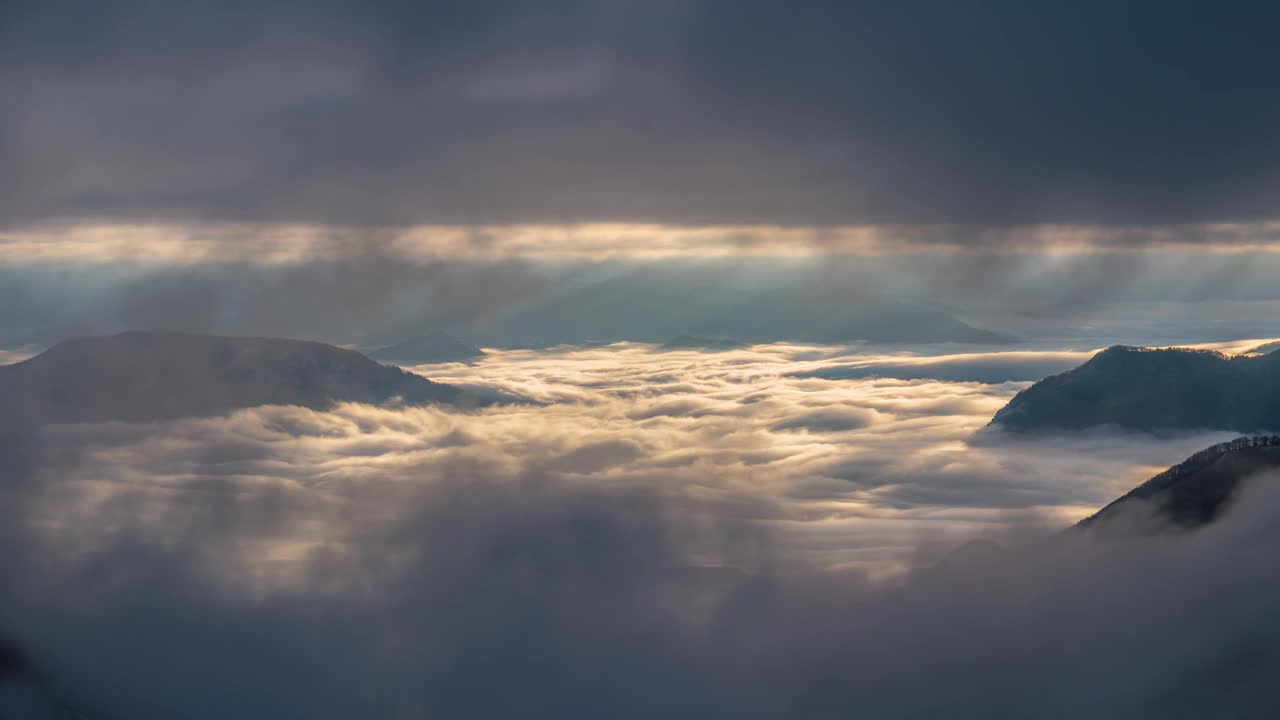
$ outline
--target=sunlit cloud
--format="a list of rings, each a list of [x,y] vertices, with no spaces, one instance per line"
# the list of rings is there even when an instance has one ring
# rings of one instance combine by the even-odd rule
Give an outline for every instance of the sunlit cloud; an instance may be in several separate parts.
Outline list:
[[[300,511],[259,538],[267,557],[287,557],[289,548],[335,542],[360,532],[339,508],[363,507],[374,516],[398,517],[395,488],[427,487],[469,476],[513,482],[528,476],[551,476],[578,483],[659,490],[717,517],[761,525],[816,562],[884,570],[899,565],[925,531],[955,537],[1006,525],[1015,514],[1033,513],[1064,525],[1078,519],[1171,463],[1229,435],[1212,432],[1165,438],[1096,435],[1028,441],[985,429],[992,415],[1029,382],[961,382],[927,377],[830,380],[800,375],[851,358],[843,348],[779,344],[715,353],[658,351],[651,345],[624,343],[603,347],[508,351],[491,349],[480,362],[414,367],[434,380],[518,393],[543,403],[461,413],[440,409],[341,405],[329,413],[282,406],[250,409],[222,417],[149,425],[66,426],[49,434],[54,454],[77,459],[56,471],[73,487],[98,488],[81,496],[84,526],[111,501],[113,488],[145,493],[149,503],[206,502],[210,493],[276,492],[301,498]],[[863,363],[920,362],[945,378],[948,363],[973,366],[974,353],[922,356],[866,350],[852,357]],[[57,522],[76,524],[78,515],[62,506]],[[1002,352],[989,358],[999,372]]]
[[[1093,433],[1027,440],[984,429],[991,414],[1027,383],[867,377],[838,381],[795,375],[834,363],[918,362],[940,376],[949,364],[973,367],[982,357],[777,343],[710,353],[623,343],[542,351],[492,349],[477,363],[414,367],[434,379],[521,392],[547,403],[470,411],[343,404],[327,412],[274,405],[164,423],[98,423],[47,427],[30,447],[1,444],[0,540],[20,551],[3,554],[6,635],[29,644],[82,696],[143,718],[200,700],[196,717],[244,715],[272,702],[322,717],[505,706],[454,688],[456,677],[530,690],[538,705],[581,709],[579,677],[602,664],[624,668],[597,702],[608,709],[652,693],[655,671],[690,685],[676,694],[764,718],[822,687],[832,708],[860,707],[871,717],[897,717],[919,697],[922,716],[965,705],[985,717],[983,697],[933,686],[927,695],[884,691],[905,676],[936,683],[938,658],[969,679],[1003,688],[1014,666],[1055,687],[1082,677],[1094,693],[1113,673],[1098,670],[1093,650],[1105,621],[1127,631],[1142,621],[1147,637],[1187,639],[1187,647],[1123,643],[1124,668],[1164,668],[1107,690],[1143,708],[1167,690],[1170,667],[1217,661],[1255,635],[1272,590],[1266,555],[1239,549],[1265,546],[1275,529],[1275,495],[1253,493],[1220,523],[1190,536],[1104,544],[1058,531],[1155,472],[1228,434],[1202,433],[1163,437]],[[1034,693],[1016,706],[1033,716],[1044,700]],[[1240,634],[1221,632],[1223,615],[1239,619]],[[972,642],[1008,650],[973,655]],[[1219,592],[1223,584],[1251,588],[1248,594]],[[270,652],[244,651],[269,636]],[[218,668],[217,696],[203,679]],[[1074,652],[1043,654],[1071,640]],[[917,677],[926,653],[936,665]]]
[[[16,350],[0,348],[0,365],[4,365],[19,362],[33,356],[38,351],[35,349],[16,349]]]
[[[270,224],[132,224],[79,222],[67,224],[50,224],[0,231],[0,258],[10,262],[50,262],[54,261],[179,263],[243,261],[269,264],[331,259],[374,251],[412,259],[504,260],[519,259],[554,261],[623,259],[644,260],[695,258],[853,256],[965,252],[980,249],[1016,254],[1069,255],[1100,252],[1195,249],[1228,253],[1280,251],[1280,222],[1225,223],[1167,227],[1066,226],[1047,225],[989,228],[948,225],[884,225],[816,227],[751,225],[681,225],[642,223],[599,223],[504,225],[379,227]]]

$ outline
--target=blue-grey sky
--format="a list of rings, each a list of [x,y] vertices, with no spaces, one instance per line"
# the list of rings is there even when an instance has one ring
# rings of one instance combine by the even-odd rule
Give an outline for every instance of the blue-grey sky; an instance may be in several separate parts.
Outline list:
[[[1073,3],[850,2],[567,0],[545,3],[498,0],[466,2],[196,2],[13,0],[0,9],[0,221],[9,227],[63,220],[140,223],[234,221],[356,226],[612,223],[823,226],[947,225],[951,242],[987,241],[1011,226],[1102,226],[1114,242],[1145,243],[1153,228],[1177,227],[1191,243],[1210,237],[1187,225],[1264,222],[1280,215],[1280,94],[1274,86],[1280,51],[1272,32],[1280,16],[1273,4],[1085,0]]]
[[[1255,324],[1273,316],[1271,278],[1280,250],[1280,48],[1270,35],[1280,12],[1265,3],[1115,2],[809,2],[614,0],[427,2],[13,1],[0,8],[0,254],[4,342],[141,326],[316,336],[352,343],[442,327],[497,345],[626,338],[659,341],[686,331],[742,335],[742,323],[796,328],[798,315],[844,323],[838,312],[877,312],[887,299],[919,303],[997,333],[1038,335],[1051,320],[1072,333],[1127,311],[1126,328],[1163,323],[1172,329],[1141,337],[1193,340],[1260,334],[1255,326],[1218,332],[1228,320]],[[594,308],[599,326],[575,326],[575,305]],[[701,315],[699,322],[654,325],[653,319]],[[797,338],[812,341],[835,336],[808,327]],[[1178,302],[1139,309],[1134,302]]]

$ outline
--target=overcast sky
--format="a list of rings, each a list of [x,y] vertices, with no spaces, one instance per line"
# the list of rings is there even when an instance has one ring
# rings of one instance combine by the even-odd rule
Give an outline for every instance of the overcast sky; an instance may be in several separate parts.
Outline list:
[[[316,336],[346,342],[440,326],[465,335],[472,321],[590,283],[612,288],[627,277],[648,297],[671,298],[667,285],[733,294],[742,286],[809,287],[814,267],[844,295],[811,311],[889,297],[929,304],[980,327],[1026,336],[1041,334],[1050,319],[1077,334],[1100,324],[1174,328],[1133,339],[1195,341],[1268,334],[1280,240],[1280,47],[1272,36],[1280,11],[1265,3],[1112,2],[762,2],[754,0],[475,0],[468,2],[12,1],[0,4],[0,253],[3,344],[141,326]],[[328,319],[323,331],[297,322],[254,325],[240,320],[289,307]],[[723,267],[691,281],[690,259],[721,261]],[[807,267],[790,259],[850,255],[852,262]],[[626,317],[607,320],[618,336],[637,339]]]
[[[1273,35],[1280,13],[1272,4],[1082,0],[1074,3],[835,2],[782,3],[751,0],[611,0],[424,2],[193,2],[12,0],[0,14],[0,223],[12,233],[62,223],[167,226],[247,223],[232,235],[263,241],[255,228],[285,224],[313,228],[615,224],[591,242],[615,249],[648,245],[646,236],[619,235],[616,225],[737,227],[724,247],[741,248],[761,226],[864,228],[881,250],[918,242],[1060,244],[1144,245],[1154,241],[1251,245],[1273,243],[1280,212],[1280,96],[1274,86],[1280,51]],[[767,234],[771,252],[814,239]],[[496,242],[493,232],[463,234],[466,248]]]

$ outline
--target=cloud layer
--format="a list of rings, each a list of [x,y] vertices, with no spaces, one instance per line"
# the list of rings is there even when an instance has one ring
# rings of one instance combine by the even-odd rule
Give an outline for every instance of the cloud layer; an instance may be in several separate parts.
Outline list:
[[[1267,547],[1275,540],[1277,497],[1266,479],[1221,524],[1192,536],[1105,543],[1084,536],[1050,539],[1032,528],[1000,530],[935,564],[927,548],[912,573],[881,583],[813,563],[767,529],[741,520],[733,504],[702,492],[627,483],[591,461],[592,478],[575,478],[583,464],[557,471],[504,470],[502,459],[409,460],[415,450],[357,438],[385,434],[385,426],[444,431],[451,418],[416,419],[351,408],[334,416],[267,411],[171,432],[125,427],[60,429],[26,468],[5,457],[3,537],[11,551],[1,558],[0,620],[27,655],[21,675],[0,681],[0,710],[58,698],[100,713],[133,718],[295,715],[318,717],[488,717],[524,713],[574,717],[796,717],[999,716],[1153,718],[1245,717],[1278,709],[1271,609],[1280,597]],[[453,431],[415,437],[432,452],[468,444]],[[83,461],[116,463],[99,474],[68,459],[67,445],[87,447]],[[325,443],[345,445],[344,461],[327,459]],[[314,479],[316,468],[271,461],[284,456],[327,470]],[[142,476],[115,477],[122,467]]]
[[[1169,464],[1227,436],[1219,432],[1166,438],[1087,435],[1057,440],[1014,440],[984,429],[995,411],[1028,382],[1005,380],[1000,374],[1021,372],[1001,355],[838,354],[839,348],[768,344],[726,353],[661,352],[648,345],[620,344],[599,348],[564,348],[548,351],[491,351],[479,363],[423,366],[417,370],[439,381],[520,394],[542,403],[460,413],[438,408],[398,409],[345,404],[328,413],[285,407],[257,408],[222,417],[158,424],[64,426],[45,433],[50,456],[72,458],[56,475],[72,485],[103,488],[83,514],[88,527],[114,489],[126,488],[165,505],[170,497],[197,497],[230,489],[304,497],[307,507],[325,508],[347,494],[376,499],[384,488],[434,486],[465,476],[510,481],[529,476],[561,478],[573,483],[641,488],[675,495],[721,519],[765,526],[818,564],[868,567],[879,571],[900,566],[921,533],[961,535],[1008,524],[1012,514],[1034,512],[1062,525],[1082,516]],[[303,514],[297,527],[284,523],[262,540],[273,546],[326,541],[335,532],[321,516]],[[854,360],[874,374],[874,368],[920,367],[914,380],[874,377],[832,381],[803,375]],[[1042,353],[1037,362],[1058,362],[1074,353]],[[987,382],[953,380],[977,371]]]
[[[1058,9],[1004,1],[961,10],[949,2],[820,4],[799,9],[766,2],[656,2],[573,0],[542,11],[511,0],[453,3],[184,3],[183,8],[134,0],[107,5],[60,0],[7,3],[0,38],[0,88],[12,99],[0,112],[1,214],[10,225],[57,218],[202,219],[353,225],[632,222],[791,225],[950,223],[997,229],[1016,224],[1154,225],[1275,219],[1280,99],[1272,89],[1274,8],[1245,2],[1208,10],[1189,4],[1089,1]]]
[[[520,713],[574,717],[911,717],[1241,717],[1278,708],[1272,607],[1280,597],[1269,553],[1280,509],[1272,479],[1259,479],[1223,522],[1195,535],[1120,541],[1049,533],[1149,474],[1221,436],[1151,438],[1091,436],[1026,444],[976,430],[1023,383],[798,378],[788,371],[851,360],[832,348],[774,345],[717,353],[671,352],[627,343],[603,348],[492,352],[476,365],[423,366],[435,378],[519,391],[550,404],[463,412],[342,405],[329,412],[274,406],[170,423],[0,427],[0,574],[0,635],[14,650],[0,685],[0,709],[11,714],[60,703],[127,718],[260,716],[492,717]],[[861,362],[900,365],[913,357],[862,353]],[[934,369],[976,363],[962,355],[928,358]]]

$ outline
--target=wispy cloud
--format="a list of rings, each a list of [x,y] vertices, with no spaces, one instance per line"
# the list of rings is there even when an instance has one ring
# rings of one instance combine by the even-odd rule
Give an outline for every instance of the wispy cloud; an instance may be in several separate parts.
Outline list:
[[[691,225],[644,223],[362,226],[290,224],[184,223],[144,224],[82,221],[70,224],[48,223],[0,231],[0,257],[10,262],[49,262],[54,261],[179,263],[236,261],[271,264],[340,258],[367,251],[373,244],[387,254],[412,259],[573,261],[577,260],[765,257],[864,256],[983,252],[1046,255],[1201,250],[1224,253],[1280,252],[1280,223],[1268,222],[1199,224],[1173,227],[1036,225],[985,228],[961,225]]]

